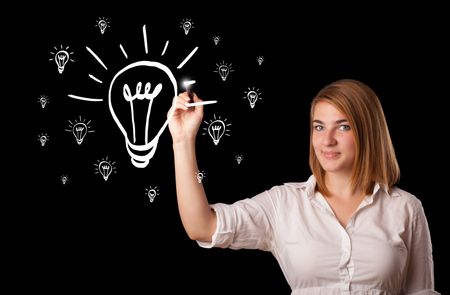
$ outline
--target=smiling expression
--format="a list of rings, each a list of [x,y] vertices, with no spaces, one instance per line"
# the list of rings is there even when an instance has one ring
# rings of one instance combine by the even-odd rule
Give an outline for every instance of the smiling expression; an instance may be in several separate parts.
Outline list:
[[[316,155],[322,168],[328,173],[338,173],[351,174],[356,154],[355,136],[353,131],[346,116],[342,113],[333,105],[324,101],[320,101],[315,106],[313,114],[312,130],[312,144]]]

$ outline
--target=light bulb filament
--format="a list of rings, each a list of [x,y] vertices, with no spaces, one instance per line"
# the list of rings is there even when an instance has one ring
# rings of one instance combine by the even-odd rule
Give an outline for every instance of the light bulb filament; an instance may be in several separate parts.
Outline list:
[[[141,100],[148,99],[146,100],[151,100],[154,98],[161,92],[162,88],[162,84],[160,83],[155,87],[152,93],[150,93],[151,86],[151,82],[147,82],[145,86],[144,93],[141,94],[142,82],[138,82],[138,83],[136,87],[136,91],[134,95],[131,94],[131,91],[127,83],[123,87],[123,95],[126,101],[130,102],[136,99]]]

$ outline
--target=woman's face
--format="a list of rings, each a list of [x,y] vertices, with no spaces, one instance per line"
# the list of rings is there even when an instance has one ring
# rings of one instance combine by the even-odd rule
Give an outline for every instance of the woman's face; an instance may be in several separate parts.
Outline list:
[[[328,102],[321,101],[316,104],[313,112],[312,133],[312,144],[316,155],[322,168],[328,173],[340,173],[351,174],[356,153],[356,147],[354,134],[345,115],[341,113],[338,109]]]

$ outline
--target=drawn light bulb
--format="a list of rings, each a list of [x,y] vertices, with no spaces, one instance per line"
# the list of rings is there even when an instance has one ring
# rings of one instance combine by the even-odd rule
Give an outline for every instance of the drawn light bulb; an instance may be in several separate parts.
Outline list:
[[[150,115],[153,103],[156,97],[166,97],[171,102],[174,96],[178,93],[176,80],[168,67],[158,62],[146,61],[139,61],[126,66],[115,75],[110,84],[108,96],[109,109],[114,120],[121,131],[124,137],[127,150],[131,158],[131,162],[135,167],[142,168],[146,167],[155,153],[159,138],[167,126],[173,112],[167,116],[163,116],[165,121],[161,128],[156,133],[153,139],[149,140],[150,127]],[[152,79],[156,86],[152,86],[152,83],[146,81],[142,82],[142,79]],[[172,87],[163,87],[163,82],[165,86],[171,82]]]
[[[104,180],[107,181],[112,172],[116,172],[115,166],[115,162],[110,162],[106,156],[106,159],[99,160],[97,164],[95,164],[96,168],[95,173],[97,174],[101,174]]]
[[[218,144],[223,135],[225,135],[229,136],[229,135],[227,127],[231,125],[232,124],[227,124],[224,122],[228,119],[221,120],[219,116],[218,120],[214,114],[214,120],[211,120],[209,123],[205,121],[206,124],[208,124],[208,127],[202,129],[206,130],[210,137],[212,138],[215,145],[219,145]],[[202,135],[206,134],[207,133],[202,133]]]
[[[225,132],[225,125],[223,121],[219,120],[216,120],[210,124],[208,128],[208,132],[211,137],[212,138],[215,145],[216,145],[220,142],[219,141],[224,134]]]
[[[72,133],[74,136],[78,145],[81,145],[87,133],[90,133],[95,131],[91,129],[90,124],[91,121],[85,122],[86,121],[79,116],[79,119],[74,121],[74,123],[69,120],[69,128],[64,130]]]
[[[186,36],[188,34],[191,27],[191,23],[189,22],[185,22],[183,26]]]
[[[217,45],[218,45],[218,44],[220,40],[220,36],[214,36],[213,39],[214,44]]]
[[[219,68],[219,73],[223,81],[225,81],[229,73],[229,67],[225,65],[221,65]]]
[[[102,161],[99,165],[98,170],[99,168],[100,175],[101,173],[105,181],[107,181],[109,176],[110,175],[112,171],[112,167],[110,163],[106,161]]]
[[[250,91],[247,93],[247,97],[250,103],[251,108],[254,108],[256,100],[258,99],[258,94],[254,91]]]
[[[46,105],[49,101],[48,97],[44,95],[43,95],[39,97],[38,102],[40,103],[42,108],[44,109]]]
[[[188,34],[191,28],[193,28],[193,22],[189,19],[184,19],[181,24],[182,29],[183,28],[185,35],[189,35]]]
[[[45,146],[46,142],[49,140],[49,136],[46,134],[42,133],[38,135],[38,139],[41,144],[41,146]]]
[[[241,155],[237,155],[235,158],[238,164],[240,164],[243,159],[243,156]]]
[[[44,146],[47,140],[47,137],[44,135],[43,134],[40,138],[41,145]]]
[[[232,64],[230,63],[231,64],[227,64],[224,62],[221,63],[216,65],[217,67],[217,69],[213,72],[218,72],[223,81],[226,81],[227,77],[228,77],[229,73],[233,71],[232,66],[231,68]]]
[[[53,52],[50,53],[53,55],[53,59],[49,59],[55,61],[57,65],[59,74],[62,74],[68,61],[74,61],[69,57],[74,53],[72,52],[69,53],[68,48],[70,47],[66,47],[64,50],[61,44],[61,49],[55,53]],[[55,50],[59,50],[56,48],[55,46]]]
[[[146,194],[150,201],[151,202],[153,202],[156,196],[159,195],[158,187],[155,186],[153,189],[150,185],[150,187],[146,189]]]
[[[250,104],[251,108],[254,108],[257,101],[259,98],[261,101],[261,94],[259,91],[259,89],[255,89],[255,87],[251,88],[253,89],[248,88],[248,91],[245,91],[245,95],[246,94],[244,98],[248,99],[248,100]]]
[[[262,65],[263,61],[264,61],[264,57],[262,56],[258,56],[257,59],[258,64],[261,65]]]
[[[63,50],[61,50],[57,52],[55,56],[55,61],[58,67],[58,71],[61,75],[64,70],[64,68],[69,59],[69,55],[67,51]]]
[[[107,22],[103,19],[99,21],[98,24],[98,25],[100,29],[101,34],[104,34],[105,30],[107,27]]]
[[[62,175],[61,178],[62,184],[65,185],[66,184],[68,180],[68,176],[66,175]]]
[[[78,144],[80,145],[83,141],[84,138],[87,133],[87,128],[86,124],[82,123],[78,123],[74,125],[73,129],[73,133]]]
[[[156,195],[156,191],[154,189],[150,189],[148,192],[148,196],[151,202],[153,202],[154,199]]]
[[[109,25],[109,22],[107,18],[100,17],[102,18],[98,18],[96,22],[96,27],[97,25],[100,30],[101,34],[105,34],[104,33],[106,29]]]
[[[204,171],[198,171],[194,173],[196,174],[195,175],[198,183],[202,183],[202,180],[205,178],[206,174]]]

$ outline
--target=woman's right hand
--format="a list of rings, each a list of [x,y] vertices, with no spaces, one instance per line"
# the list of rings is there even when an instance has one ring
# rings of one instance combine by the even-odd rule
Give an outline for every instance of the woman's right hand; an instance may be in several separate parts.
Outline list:
[[[173,112],[172,116],[169,122],[169,129],[174,143],[178,143],[186,141],[195,140],[195,138],[203,118],[203,106],[187,107],[184,105],[190,100],[187,92],[184,92],[175,97],[171,108],[168,113],[168,117]],[[202,101],[194,92],[194,102],[198,102]]]

